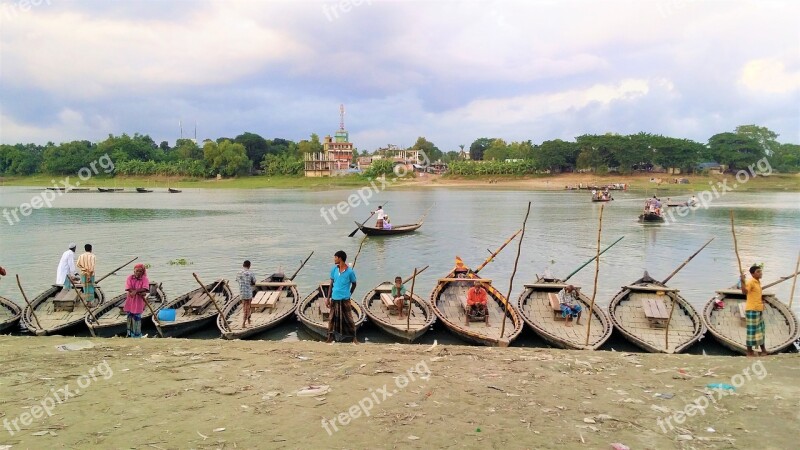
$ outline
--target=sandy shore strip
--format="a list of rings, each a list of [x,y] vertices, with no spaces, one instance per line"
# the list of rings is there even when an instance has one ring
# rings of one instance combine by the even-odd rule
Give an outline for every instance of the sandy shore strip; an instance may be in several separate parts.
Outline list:
[[[3,364],[0,374],[0,449],[47,448],[478,448],[609,448],[615,442],[633,448],[793,448],[800,433],[800,354],[784,354],[762,358],[728,357],[431,345],[335,344],[291,342],[160,339],[89,339],[62,337],[0,337]],[[707,389],[714,382],[734,386],[736,391]]]

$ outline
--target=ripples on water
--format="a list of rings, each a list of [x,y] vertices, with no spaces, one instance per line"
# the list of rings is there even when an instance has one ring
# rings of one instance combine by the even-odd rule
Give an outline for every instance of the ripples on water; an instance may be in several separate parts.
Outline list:
[[[528,200],[533,202],[512,295],[514,302],[525,284],[548,269],[562,278],[595,254],[600,203],[591,203],[587,192],[539,192],[434,188],[420,190],[398,190],[379,193],[370,206],[360,206],[329,224],[320,216],[320,208],[332,208],[355,190],[317,192],[296,190],[185,190],[180,194],[155,193],[143,194],[68,193],[56,199],[53,208],[37,210],[12,227],[0,216],[0,264],[21,277],[29,297],[47,288],[55,279],[55,267],[68,242],[93,243],[98,259],[98,273],[105,273],[134,256],[151,265],[149,279],[161,282],[171,298],[196,287],[192,272],[206,280],[219,277],[233,279],[244,259],[250,259],[257,274],[264,275],[281,269],[290,274],[312,249],[316,253],[296,279],[302,297],[328,276],[334,251],[344,249],[353,259],[362,235],[348,238],[356,220],[363,221],[375,205],[387,201],[385,208],[395,225],[415,222],[432,203],[436,203],[415,235],[367,239],[356,267],[360,285],[355,294],[359,299],[373,286],[396,275],[409,276],[415,267],[431,266],[417,281],[415,290],[427,298],[438,279],[452,268],[455,254],[474,268],[520,226]],[[669,225],[643,225],[636,221],[644,197],[642,193],[618,192],[605,208],[602,239],[604,247],[624,234],[626,238],[602,256],[596,302],[605,306],[621,286],[639,278],[644,270],[661,280],[712,236],[717,239],[670,281],[695,307],[701,307],[717,289],[735,284],[737,269],[730,230],[729,209],[733,207],[742,263],[764,262],[767,282],[792,273],[800,245],[800,193],[731,193]],[[507,292],[517,246],[516,241],[481,272],[503,292]],[[13,208],[42,191],[1,187],[0,208]],[[570,280],[591,294],[595,264],[590,264]],[[129,267],[102,283],[108,293],[121,292]],[[0,295],[22,302],[12,277],[0,282]],[[293,323],[273,333],[279,338],[306,338]],[[788,300],[791,281],[772,288],[781,299]],[[186,267],[167,264],[178,257],[193,262]],[[527,329],[520,342],[535,339]],[[800,313],[800,299],[792,307]],[[440,342],[448,337],[437,332]],[[376,331],[372,340],[382,340]]]

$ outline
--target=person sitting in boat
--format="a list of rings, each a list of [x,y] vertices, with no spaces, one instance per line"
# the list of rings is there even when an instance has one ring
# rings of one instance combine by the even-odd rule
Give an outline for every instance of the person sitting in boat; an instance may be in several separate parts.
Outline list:
[[[487,291],[479,281],[474,281],[473,287],[468,290],[467,297],[467,314],[465,318],[465,323],[468,327],[469,323],[470,317],[479,318],[484,318],[487,328],[489,325],[489,318],[487,300],[488,300]]]
[[[559,302],[562,313],[562,317],[566,318],[565,326],[571,326],[573,316],[575,319],[575,323],[580,326],[580,320],[582,308],[578,299],[579,291],[572,285],[568,285],[558,293]]]
[[[693,206],[697,204],[697,200],[695,195],[692,195],[691,199],[687,202],[688,207],[689,206]]]
[[[384,217],[383,224],[383,229],[387,230],[391,230],[392,228],[392,226],[389,218],[388,215]]]
[[[382,208],[382,206],[378,206],[377,210],[372,212],[372,214],[377,214],[377,218],[376,225],[377,228],[383,228],[383,225],[385,216],[385,212]]]
[[[404,312],[408,298],[408,295],[405,287],[402,282],[402,278],[400,276],[396,276],[391,291],[394,303],[396,307],[399,312],[399,318],[404,318]]]

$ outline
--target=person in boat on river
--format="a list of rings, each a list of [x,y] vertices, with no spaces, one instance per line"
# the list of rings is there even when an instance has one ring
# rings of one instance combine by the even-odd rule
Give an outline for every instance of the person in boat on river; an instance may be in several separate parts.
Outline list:
[[[392,228],[392,226],[388,215],[387,214],[384,218],[383,225],[383,229],[387,230],[391,230]]]
[[[761,356],[768,355],[765,345],[765,322],[763,317],[764,305],[761,285],[760,281],[763,275],[763,264],[754,264],[748,269],[752,277],[748,280],[743,272],[740,277],[741,287],[742,294],[746,295],[745,311],[746,329],[746,355],[750,357],[756,356],[752,348],[760,345]]]
[[[92,252],[92,244],[85,244],[84,248],[85,252],[79,256],[76,264],[81,276],[81,280],[83,288],[83,294],[89,307],[95,307],[95,279],[96,257]]]
[[[394,303],[396,307],[399,312],[399,318],[403,318],[406,305],[406,302],[409,297],[406,289],[402,282],[402,278],[400,276],[396,276],[391,291]]]
[[[334,265],[330,271],[331,293],[330,297],[325,299],[326,305],[330,310],[330,321],[329,321],[327,342],[333,342],[333,340],[342,340],[352,337],[353,344],[358,344],[351,297],[357,286],[356,273],[346,262],[347,255],[344,251],[340,250],[334,254]]]
[[[467,293],[467,314],[465,318],[465,323],[468,327],[470,317],[484,317],[487,328],[489,325],[488,300],[487,291],[479,281],[474,281],[472,286]]]
[[[687,202],[688,207],[689,206],[693,206],[697,204],[697,200],[695,195],[692,195],[691,199]]]
[[[75,262],[75,252],[77,245],[71,242],[68,246],[68,250],[63,253],[59,262],[57,269],[57,277],[56,284],[65,288],[63,289],[72,289],[72,284],[70,280],[72,278],[78,278],[79,274]]]
[[[247,324],[251,324],[251,305],[253,297],[253,286],[255,285],[256,281],[254,274],[250,271],[251,263],[249,260],[244,260],[242,269],[237,274],[237,282],[239,283],[240,295],[242,302],[242,308],[243,316],[242,328],[246,328]]]
[[[141,326],[142,314],[145,308],[145,297],[149,292],[149,281],[146,275],[146,270],[144,264],[135,264],[133,274],[128,276],[126,282],[126,290],[127,294],[123,309],[127,314],[127,337],[136,338],[142,338]]]
[[[377,210],[372,212],[372,214],[377,214],[376,227],[379,228],[383,228],[384,219],[385,217],[385,212],[382,208],[382,206],[378,206]]]
[[[562,315],[565,319],[565,326],[572,326],[572,318],[575,317],[575,324],[580,325],[580,320],[582,308],[578,299],[579,291],[573,285],[569,285],[558,292],[558,297]]]

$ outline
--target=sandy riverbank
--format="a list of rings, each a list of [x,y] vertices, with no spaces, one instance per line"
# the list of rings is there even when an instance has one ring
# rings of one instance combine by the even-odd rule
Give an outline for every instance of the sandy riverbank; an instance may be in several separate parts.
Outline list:
[[[584,352],[543,349],[436,346],[326,344],[313,342],[286,342],[161,339],[86,339],[61,337],[0,337],[3,367],[0,371],[0,418],[5,426],[0,436],[0,448],[159,448],[606,448],[618,441],[632,448],[794,448],[800,428],[799,354],[784,354],[759,360],[736,357],[672,356],[607,352]],[[704,396],[707,383],[741,384],[734,394],[711,400]],[[89,342],[94,347],[60,352],[58,344]],[[309,397],[297,392],[310,387],[329,386],[329,392],[311,390]],[[709,404],[702,414],[685,406]],[[35,405],[50,407],[51,417]],[[678,411],[693,412],[691,417],[674,414]],[[76,396],[64,400],[65,390]]]

